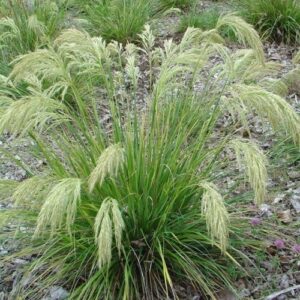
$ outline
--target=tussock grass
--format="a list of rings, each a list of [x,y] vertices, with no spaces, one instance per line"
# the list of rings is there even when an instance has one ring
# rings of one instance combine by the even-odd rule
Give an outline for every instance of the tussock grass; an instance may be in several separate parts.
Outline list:
[[[0,41],[1,45],[0,50],[1,56],[1,60],[10,62],[12,58],[19,54],[23,54],[35,50],[39,47],[45,46],[58,32],[62,27],[66,8],[63,1],[41,0],[36,0],[30,6],[30,1],[14,0],[9,0],[2,8],[4,11],[3,16],[0,20]]]
[[[255,26],[260,31],[263,36],[277,42],[283,42],[293,44],[299,44],[300,34],[300,6],[298,0],[271,0],[249,1],[240,0],[238,3],[242,6],[242,14],[246,19],[249,22]]]
[[[101,1],[94,3],[87,7],[87,18],[91,25],[89,29],[93,32],[99,34],[108,41],[115,40],[124,43],[128,41],[136,40],[138,34],[141,33],[145,24],[152,19],[152,18],[159,9],[158,6],[158,1],[130,0],[113,0],[111,1]]]
[[[160,0],[162,7],[169,8],[175,8],[184,9],[193,7],[196,3],[196,1],[194,0]]]
[[[263,88],[261,82],[272,67],[265,62],[260,39],[253,28],[235,15],[220,17],[215,28],[209,31],[193,28],[188,28],[179,44],[167,39],[161,47],[155,47],[155,39],[148,25],[139,36],[142,46],[123,45],[113,41],[108,42],[75,29],[66,30],[46,49],[41,49],[22,55],[15,60],[12,71],[3,83],[11,87],[25,81],[29,87],[26,95],[15,96],[4,92],[6,104],[1,107],[0,132],[8,131],[18,136],[28,136],[35,146],[33,154],[46,163],[43,175],[27,170],[31,177],[20,183],[1,180],[0,185],[5,187],[6,194],[11,191],[17,210],[28,210],[23,216],[29,227],[28,240],[35,232],[33,241],[22,253],[34,254],[39,258],[29,267],[30,282],[20,288],[20,294],[31,299],[40,299],[45,288],[63,281],[70,291],[70,299],[161,299],[178,297],[176,284],[185,284],[201,290],[205,297],[215,299],[215,292],[225,285],[232,288],[227,266],[241,268],[240,262],[245,258],[239,248],[262,245],[249,232],[248,219],[235,211],[234,204],[218,185],[217,174],[228,148],[235,149],[238,161],[255,193],[254,202],[262,203],[266,192],[266,160],[263,154],[251,140],[236,139],[234,129],[230,128],[219,139],[213,139],[216,123],[223,112],[229,110],[233,122],[242,122],[247,126],[246,114],[255,109],[259,116],[273,125],[275,130],[282,129],[299,145],[299,117],[284,99]],[[138,64],[141,53],[146,54],[148,79],[150,83],[147,108],[141,113],[137,100],[140,71]],[[232,28],[241,42],[253,49],[234,53],[224,45],[219,31],[225,26]],[[219,55],[221,59],[210,71],[208,78],[203,79],[203,72],[211,56]],[[104,126],[101,122],[103,104],[107,106],[110,113],[109,126]],[[203,89],[197,94],[192,87],[199,81],[204,83]],[[260,66],[254,76],[249,70],[255,66]],[[260,230],[260,239],[269,231]]]

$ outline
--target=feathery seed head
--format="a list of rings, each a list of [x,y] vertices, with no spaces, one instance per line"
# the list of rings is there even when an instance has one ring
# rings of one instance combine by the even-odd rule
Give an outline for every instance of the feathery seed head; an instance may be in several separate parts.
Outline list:
[[[27,203],[32,204],[38,204],[34,201],[36,200],[41,200],[43,196],[49,189],[51,186],[52,181],[53,183],[53,179],[52,177],[40,176],[35,176],[25,180],[20,183],[19,183],[12,196],[13,201],[16,206],[27,204]]]
[[[154,36],[150,26],[147,24],[146,24],[142,33],[138,35],[140,38],[142,42],[143,48],[144,50],[149,51],[154,47],[155,43],[155,36]]]
[[[38,217],[37,224],[34,236],[38,236],[50,225],[50,230],[52,236],[58,228],[59,230],[64,224],[70,235],[72,234],[71,229],[75,219],[78,204],[80,200],[81,192],[81,180],[77,178],[66,178],[59,181],[50,191],[41,209]]]
[[[128,77],[132,80],[133,87],[134,86],[136,89],[138,81],[140,75],[139,68],[136,66],[135,61],[135,56],[133,55],[131,55],[127,57],[127,63],[125,67],[126,75],[127,73]]]
[[[32,96],[24,97],[19,100],[11,102],[11,105],[8,106],[0,116],[0,132],[7,130],[14,134],[20,134],[20,136],[25,134],[33,128],[41,132],[46,129],[52,128],[69,120],[69,118],[65,112],[66,110],[65,106],[61,103],[57,101],[44,96],[45,95],[36,95]]]
[[[123,220],[121,212],[119,208],[118,202],[114,199],[112,199],[112,214],[113,220],[114,230],[116,245],[120,255],[121,246],[122,238],[122,231],[124,230],[125,226],[125,224]]]
[[[252,25],[249,24],[240,17],[238,17],[235,13],[231,13],[220,17],[217,23],[216,28],[218,30],[224,26],[229,27],[235,34],[239,41],[246,45],[248,44],[251,48],[255,51],[257,59],[263,64],[265,60],[264,55],[263,46],[258,34],[255,30]]]
[[[90,175],[88,182],[89,186],[90,193],[94,188],[97,183],[101,186],[106,176],[115,177],[117,176],[119,170],[122,166],[125,158],[124,151],[120,144],[115,144],[108,147],[103,151],[98,159],[96,166]]]
[[[238,164],[240,168],[244,167],[246,171],[246,175],[249,182],[255,193],[255,202],[258,204],[263,203],[265,199],[266,193],[267,180],[268,178],[266,164],[267,166],[267,159],[263,153],[254,142],[244,141],[240,139],[236,139],[231,141],[230,145],[234,150],[236,154]]]
[[[44,24],[39,21],[36,15],[33,15],[28,18],[28,28],[38,35],[42,35],[44,34],[46,29]]]
[[[98,248],[98,263],[100,268],[105,264],[110,262],[112,255],[112,247],[113,233],[115,237],[116,246],[120,256],[122,237],[122,232],[125,226],[120,209],[118,203],[115,199],[109,198],[103,199],[103,201],[95,219],[94,227],[95,235],[95,242]],[[113,232],[114,228],[114,234]]]
[[[202,182],[199,186],[205,190],[202,197],[201,208],[202,214],[205,216],[207,228],[211,236],[212,242],[215,243],[215,238],[221,249],[224,253],[226,251],[228,236],[229,215],[226,208],[224,203],[223,198],[219,192],[218,193],[217,188],[213,183],[207,182]]]
[[[226,101],[223,106],[225,110],[227,106],[231,114],[237,114],[244,123],[247,123],[245,116],[245,114],[254,109],[261,118],[267,118],[274,129],[284,129],[286,133],[293,137],[294,144],[300,145],[300,117],[286,100],[279,96],[264,89],[257,85],[233,84],[229,90],[231,97],[230,99],[223,97]]]

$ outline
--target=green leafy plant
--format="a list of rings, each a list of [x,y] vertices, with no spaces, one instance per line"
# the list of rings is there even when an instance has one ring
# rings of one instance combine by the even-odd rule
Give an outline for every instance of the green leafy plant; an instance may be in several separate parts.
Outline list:
[[[254,191],[256,204],[265,200],[267,173],[265,156],[252,140],[244,140],[234,135],[235,122],[247,123],[246,114],[254,109],[260,117],[271,122],[275,130],[285,130],[296,143],[300,143],[299,117],[284,99],[262,88],[259,82],[271,65],[264,60],[261,42],[253,28],[233,14],[219,19],[215,29],[208,32],[193,28],[188,29],[179,44],[167,39],[162,47],[155,47],[155,39],[148,25],[140,36],[141,49],[129,43],[125,47],[115,42],[107,43],[102,39],[74,29],[65,30],[48,49],[41,49],[18,58],[6,84],[11,88],[22,81],[30,85],[30,94],[20,98],[5,94],[6,104],[1,111],[0,132],[6,130],[17,136],[30,136],[34,145],[34,154],[45,161],[45,168],[41,174],[24,166],[29,178],[20,183],[4,181],[2,185],[12,189],[12,197],[17,208],[22,210],[28,229],[28,238],[35,237],[21,253],[35,254],[37,258],[29,270],[31,279],[19,290],[23,297],[39,299],[47,287],[63,282],[70,291],[70,299],[145,299],[178,297],[177,285],[188,285],[202,291],[203,295],[215,299],[215,291],[224,285],[231,286],[230,277],[225,270],[228,264],[241,268],[239,261],[246,258],[240,250],[244,247],[258,246],[262,243],[249,234],[249,224],[244,211],[238,211],[228,195],[223,195],[217,184],[217,174],[221,166],[226,167],[226,152],[229,148],[235,152],[240,168],[244,168],[246,177]],[[253,48],[235,53],[223,45],[218,31],[224,26],[230,26],[240,40]],[[148,75],[143,80],[151,81],[146,107],[139,100],[139,84],[142,71],[138,67],[139,58],[142,54],[147,56]],[[216,138],[216,123],[225,110],[231,113],[233,126]],[[203,73],[213,55],[219,55],[221,59],[203,80]],[[193,88],[199,81],[205,84],[197,94]],[[261,230],[260,239],[268,231]]]
[[[263,37],[269,38],[277,42],[282,42],[294,44],[298,44],[300,37],[300,8],[299,1],[295,0],[268,0],[252,1],[240,0],[239,3],[241,5],[242,15],[262,33]]]

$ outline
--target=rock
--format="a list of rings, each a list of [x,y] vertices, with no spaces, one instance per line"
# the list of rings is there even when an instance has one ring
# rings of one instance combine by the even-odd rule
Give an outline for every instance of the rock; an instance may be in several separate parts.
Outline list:
[[[273,200],[273,204],[276,204],[280,202],[284,199],[285,195],[286,194],[280,194]]]
[[[294,278],[295,278],[297,284],[299,284],[300,282],[300,272],[296,272],[298,273],[294,274]]]
[[[221,291],[216,295],[216,299],[219,300],[237,300],[237,296],[234,293],[227,289],[225,289]]]
[[[259,208],[263,216],[264,215],[265,215],[269,217],[272,216],[272,213],[270,205],[266,204],[262,204]]]
[[[300,188],[297,189],[293,190],[292,191],[292,195],[290,200],[291,204],[298,214],[299,212],[300,214]]]
[[[28,261],[25,261],[27,260],[16,258],[18,259],[16,259],[12,262],[15,263],[17,265],[24,265],[28,263]]]
[[[241,291],[241,292],[239,296],[242,297],[243,300],[245,298],[251,296],[251,293],[249,289],[245,288]]]
[[[292,180],[300,179],[300,171],[289,171],[288,174],[289,178]]]
[[[300,213],[300,196],[294,195],[292,196],[290,201],[294,209],[295,209],[297,213]]]
[[[8,254],[8,251],[6,250],[0,250],[0,256],[4,256],[4,255]]]
[[[286,295],[284,294],[282,294],[278,296],[277,299],[278,300],[287,300],[288,299]]]
[[[287,274],[283,274],[283,275],[280,282],[280,288],[285,289],[289,287],[289,278]]]
[[[65,289],[59,286],[54,286],[49,289],[50,298],[52,300],[62,300],[67,298],[69,294]]]
[[[7,298],[4,292],[0,292],[0,300],[4,300],[7,299]]]

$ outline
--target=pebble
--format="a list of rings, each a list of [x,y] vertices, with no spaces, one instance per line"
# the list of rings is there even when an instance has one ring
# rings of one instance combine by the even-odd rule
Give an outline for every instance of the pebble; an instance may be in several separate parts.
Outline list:
[[[18,265],[24,265],[28,263],[28,261],[25,261],[27,260],[17,258],[17,260],[16,258],[13,262]]]
[[[67,298],[69,294],[65,289],[59,286],[52,286],[49,291],[50,295],[50,299],[53,300],[62,300]]]
[[[282,294],[278,296],[277,299],[278,300],[284,300],[288,299],[286,295],[284,294]]]
[[[280,288],[285,289],[289,287],[289,278],[287,274],[283,274],[280,282]]]
[[[300,179],[300,171],[289,171],[288,174],[289,178],[292,180]]]
[[[270,205],[266,204],[262,204],[260,207],[260,210],[262,214],[268,216],[268,217],[272,216],[272,213]]]
[[[276,204],[280,202],[284,199],[285,195],[286,194],[280,194],[273,200],[273,204]]]
[[[298,188],[296,189],[291,191],[292,194],[291,195],[290,202],[293,207],[296,211],[298,213],[300,213],[300,188]]]

